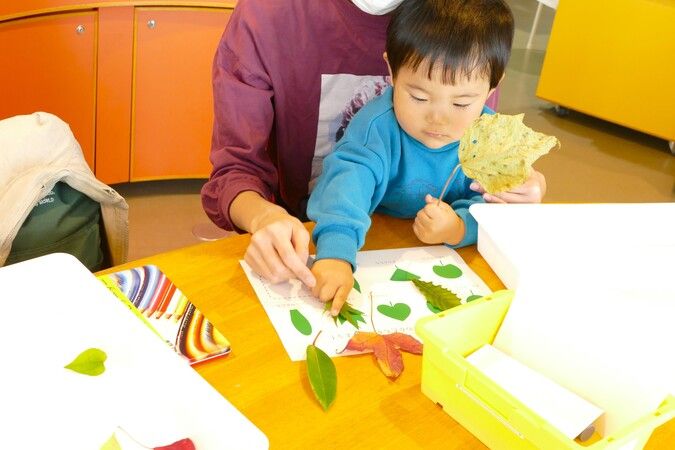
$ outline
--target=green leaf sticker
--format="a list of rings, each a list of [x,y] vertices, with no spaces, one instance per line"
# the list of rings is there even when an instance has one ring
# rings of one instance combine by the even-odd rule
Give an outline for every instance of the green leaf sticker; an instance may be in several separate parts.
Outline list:
[[[306,336],[310,335],[312,332],[312,327],[310,323],[306,317],[296,309],[290,310],[290,315],[291,321],[295,328],[302,334]]]
[[[434,305],[427,301],[426,304],[427,308],[433,313],[436,314],[442,311],[441,309],[435,307]]]
[[[460,277],[462,274],[462,270],[458,267],[452,264],[448,264],[444,265],[433,265],[433,272],[442,277],[451,279]]]
[[[70,363],[63,367],[78,373],[91,376],[97,376],[101,374],[105,371],[105,367],[104,363],[107,358],[107,354],[103,351],[97,348],[89,348],[81,353]]]
[[[410,281],[414,279],[418,279],[421,277],[417,275],[402,269],[396,268],[395,272],[391,276],[390,280],[395,281]]]
[[[116,438],[114,432],[107,441],[101,446],[100,450],[122,450],[122,449],[119,443]]]
[[[474,294],[470,296],[466,299],[466,302],[470,302],[481,298],[483,297],[482,295]]]
[[[461,304],[461,301],[459,297],[451,291],[441,286],[435,285],[430,282],[413,279],[412,282],[424,296],[428,303],[429,303],[436,308],[442,311],[452,308]]]
[[[342,307],[338,315],[333,317],[334,322],[335,324],[339,320],[341,325],[348,321],[352,325],[357,329],[359,329],[359,325],[358,322],[367,323],[363,317],[363,312],[355,308],[347,302],[345,302]],[[325,302],[324,309],[325,311],[329,311],[332,306],[332,301]]]
[[[400,321],[404,321],[410,314],[411,310],[410,306],[404,303],[397,303],[392,305],[381,304],[377,306],[377,310],[382,314],[386,316]]]
[[[306,352],[307,370],[310,383],[315,396],[325,411],[331,406],[335,399],[337,390],[337,377],[335,365],[329,356],[316,346],[311,344],[307,346]]]
[[[357,292],[361,293],[361,289],[359,284],[357,280],[355,279],[354,278],[354,283],[353,287]]]

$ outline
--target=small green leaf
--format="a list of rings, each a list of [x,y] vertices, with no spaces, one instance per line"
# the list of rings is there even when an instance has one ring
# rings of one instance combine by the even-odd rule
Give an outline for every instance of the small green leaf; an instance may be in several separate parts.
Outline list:
[[[119,443],[116,438],[114,432],[107,441],[101,446],[100,450],[122,450],[122,449]]]
[[[290,312],[291,321],[297,330],[302,334],[306,336],[310,335],[312,332],[312,328],[311,324],[305,316],[296,309],[292,309]]]
[[[361,293],[361,289],[359,284],[357,280],[355,278],[354,281],[353,287],[357,292]]]
[[[315,396],[325,411],[331,406],[335,399],[337,390],[337,377],[335,365],[329,356],[316,346],[309,344],[306,350],[307,370],[310,383]]]
[[[81,353],[70,363],[63,367],[81,374],[92,376],[97,376],[101,374],[105,371],[105,367],[104,363],[107,358],[107,354],[103,351],[97,348],[89,348]]]
[[[474,294],[470,296],[465,300],[468,302],[470,302],[479,299],[483,297],[482,295]]]
[[[412,282],[424,296],[428,303],[429,303],[436,308],[442,311],[452,308],[461,304],[461,301],[459,297],[451,291],[441,286],[435,285],[430,282],[414,279],[413,278]]]
[[[418,279],[421,277],[417,275],[402,269],[396,268],[395,272],[391,276],[390,280],[395,281],[410,281],[414,279]]]
[[[356,329],[360,329],[359,328],[358,322],[367,323],[363,317],[363,312],[355,308],[347,302],[345,302],[342,307],[338,315],[333,317],[334,322],[335,324],[339,320],[341,324],[348,322],[353,325]],[[329,311],[332,306],[332,301],[330,301],[325,303],[324,308],[325,311]]]
[[[451,279],[456,278],[462,276],[462,270],[458,267],[452,264],[447,264],[445,265],[434,265],[432,269],[436,274],[442,277]]]

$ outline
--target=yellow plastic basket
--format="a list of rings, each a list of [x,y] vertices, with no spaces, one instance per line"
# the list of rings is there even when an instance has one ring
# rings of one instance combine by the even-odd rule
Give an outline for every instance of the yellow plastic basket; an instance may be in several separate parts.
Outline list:
[[[675,417],[675,397],[669,395],[654,413],[649,414],[614,434],[600,439],[591,439],[592,444],[582,444],[567,437],[498,386],[466,361],[465,357],[487,343],[492,343],[509,308],[513,295],[512,291],[502,290],[475,301],[417,321],[416,332],[424,342],[421,389],[423,393],[440,406],[453,418],[491,449],[543,449],[547,450],[582,449],[638,449],[643,447],[656,427]]]

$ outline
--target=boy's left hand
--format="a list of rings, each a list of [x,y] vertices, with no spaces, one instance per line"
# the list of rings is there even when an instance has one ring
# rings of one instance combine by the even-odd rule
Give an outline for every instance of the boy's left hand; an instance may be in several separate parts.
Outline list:
[[[317,297],[323,302],[333,301],[330,313],[333,317],[338,315],[343,305],[346,301],[354,283],[352,268],[351,264],[346,261],[339,259],[322,259],[314,262],[312,266],[311,271],[316,278],[316,283],[312,290],[312,294]]]
[[[485,201],[491,203],[541,203],[546,190],[546,180],[542,173],[533,170],[529,178],[523,184],[508,191],[494,194],[487,193],[481,185],[475,181],[471,183],[471,189],[482,194]]]
[[[417,237],[423,242],[429,244],[437,244],[444,243],[455,244],[463,238],[465,232],[464,223],[455,212],[449,204],[442,202],[438,203],[439,200],[428,194],[425,196],[426,206],[418,212],[413,225],[413,230]]]

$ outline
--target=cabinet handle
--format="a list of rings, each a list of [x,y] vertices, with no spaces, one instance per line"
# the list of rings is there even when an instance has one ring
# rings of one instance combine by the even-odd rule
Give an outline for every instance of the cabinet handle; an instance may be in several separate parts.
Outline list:
[[[83,24],[82,26],[81,24],[76,27],[76,33],[79,34],[83,34],[85,32],[85,28]]]
[[[153,19],[152,19],[147,22],[147,24],[148,28],[153,29],[156,27],[156,21]]]

